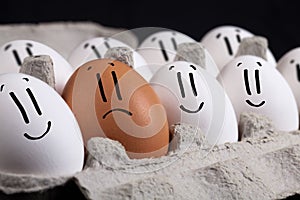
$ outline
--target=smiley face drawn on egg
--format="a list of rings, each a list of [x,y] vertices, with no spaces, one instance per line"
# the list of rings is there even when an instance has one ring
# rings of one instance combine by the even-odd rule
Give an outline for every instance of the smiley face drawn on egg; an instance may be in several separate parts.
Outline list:
[[[235,26],[220,26],[213,29],[208,32],[202,37],[201,42],[206,48],[212,56],[220,70],[230,61],[234,58],[238,50],[240,44],[243,38],[249,37],[253,37],[254,34],[242,28]],[[276,61],[273,55],[269,49],[267,51],[267,59],[270,64],[275,67],[276,65]]]
[[[57,92],[47,84],[40,80],[31,76],[19,73],[8,73],[0,75],[0,107],[1,111],[0,120],[0,170],[5,172],[21,174],[30,174],[54,176],[71,175],[81,170],[83,165],[84,157],[84,146],[80,129],[72,112],[68,106]]]
[[[175,31],[170,31],[172,30],[168,31],[162,31],[152,34],[145,39],[143,41],[139,46],[138,48],[138,52],[144,57],[147,63],[152,64],[158,64],[162,65],[173,61],[176,54],[178,45],[185,42],[195,42],[195,40],[188,36],[182,33]]]
[[[26,110],[19,99],[15,93],[16,92],[11,91],[10,93],[9,91],[9,95],[21,114],[24,121],[26,125],[30,125],[30,120],[29,116],[26,111]],[[36,99],[35,96],[30,88],[26,88],[26,92],[28,95],[36,112],[39,116],[42,116],[42,111],[39,106],[39,104]],[[25,132],[24,135],[24,137],[30,140],[39,140],[46,136],[50,131],[52,123],[50,120],[48,122],[47,120],[46,130],[41,135],[37,136],[31,136],[30,133]],[[5,84],[2,84],[0,88],[0,92],[2,92],[5,86]],[[29,78],[25,78],[27,77],[21,79],[25,81],[28,82],[29,82]]]
[[[0,68],[0,73],[8,73],[10,72],[15,73],[19,72],[20,68],[22,65],[24,58],[30,56],[45,55],[49,55],[53,61],[53,65],[55,78],[55,89],[61,94],[65,84],[72,73],[73,69],[69,63],[57,52],[53,49],[41,43],[35,41],[29,40],[15,40],[7,43],[0,47],[0,60],[2,60],[2,64]]]
[[[299,91],[300,83],[300,58],[299,60],[300,53],[300,49],[299,47],[289,51],[285,54],[279,59],[277,68],[282,75],[288,83],[290,87],[292,90],[297,102],[298,110],[300,110],[300,89]]]
[[[255,69],[254,72],[255,90],[251,90],[250,84],[249,71],[248,69],[244,69],[243,71],[243,75],[245,87],[245,90],[247,94],[250,98],[253,95],[259,95],[261,94],[261,90],[260,75],[260,71],[259,69]],[[254,103],[249,99],[245,99],[246,103],[250,106],[258,108],[262,106],[266,103],[264,100],[261,100],[260,103]],[[262,65],[259,61],[255,63],[260,67],[262,67]],[[240,67],[243,63],[241,62],[237,64],[237,67]]]
[[[264,115],[273,121],[274,125],[278,130],[285,131],[290,131],[298,129],[298,112],[296,102],[293,94],[288,84],[280,73],[269,63],[263,59],[255,56],[247,56],[239,56],[227,64],[221,72],[218,77],[219,82],[223,85],[234,107],[238,120],[242,112],[252,112]]]
[[[207,141],[212,145],[217,143],[220,144],[226,142],[235,142],[238,138],[236,117],[231,104],[223,89],[219,84],[216,79],[203,69],[195,64],[183,61],[177,61],[163,66],[155,73],[150,82],[152,86],[160,98],[167,111],[169,125],[180,123],[186,123],[200,128],[206,136]]]
[[[169,140],[169,136],[168,127],[165,110],[161,104],[159,99],[151,87],[140,75],[125,64],[121,62],[109,59],[98,59],[86,63],[77,69],[71,77],[66,86],[63,95],[64,98],[74,113],[78,121],[83,134],[85,143],[92,137],[107,137],[111,139],[119,141],[125,148],[129,156],[133,158],[137,158],[162,156],[167,152]]]

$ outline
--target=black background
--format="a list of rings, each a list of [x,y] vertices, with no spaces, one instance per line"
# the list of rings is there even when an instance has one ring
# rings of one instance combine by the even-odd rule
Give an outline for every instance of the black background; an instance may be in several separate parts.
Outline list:
[[[199,41],[206,32],[215,27],[221,25],[235,25],[244,28],[257,35],[265,36],[269,42],[269,46],[277,60],[285,53],[293,48],[300,46],[300,7],[295,1],[285,0],[276,0],[270,1],[256,0],[240,1],[236,0],[232,1],[200,0],[196,1],[184,0],[180,1],[152,0],[145,1],[139,0],[104,0],[92,1],[88,0],[70,1],[46,1],[29,0],[25,1],[1,1],[0,24],[15,23],[33,23],[63,21],[94,21],[106,26],[128,28],[127,29],[153,26],[167,28],[176,30],[186,34]]]

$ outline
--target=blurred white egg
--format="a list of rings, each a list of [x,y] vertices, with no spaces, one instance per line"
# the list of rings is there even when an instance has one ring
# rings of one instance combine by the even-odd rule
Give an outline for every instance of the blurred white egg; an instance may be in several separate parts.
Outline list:
[[[58,53],[53,49],[41,43],[29,40],[15,40],[7,43],[3,45],[0,49],[0,58],[1,62],[0,73],[19,72],[21,66],[25,57],[37,55],[49,55],[53,62],[55,77],[55,89],[61,94],[66,83],[69,78],[74,71],[70,64]]]
[[[71,175],[81,170],[83,166],[84,156],[84,147],[81,132],[77,122],[72,112],[59,94],[53,89],[45,83],[38,79],[21,73],[8,73],[0,75],[0,108],[1,112],[0,119],[0,171],[3,172],[21,174],[30,174],[52,176],[66,176]]]
[[[278,62],[277,68],[286,80],[292,90],[297,102],[298,109],[300,112],[300,47],[293,49],[288,52],[284,55],[282,57]]]
[[[281,74],[276,69],[263,59],[255,56],[251,56],[241,56],[236,58],[227,64],[219,74],[218,79],[224,87],[234,107],[237,116],[239,119],[241,112],[255,112],[266,116],[273,121],[275,128],[282,131],[292,131],[298,129],[298,111],[296,102],[293,94],[288,84]]]
[[[243,38],[249,37],[253,37],[254,35],[248,31],[239,27],[233,26],[220,26],[213,29],[208,32],[202,37],[201,42],[209,52],[213,58],[220,70],[231,60],[234,59],[235,56],[239,47],[239,45]],[[275,67],[276,65],[276,61],[273,55],[269,49],[267,51],[267,59],[270,64]]]
[[[114,47],[126,47],[132,50],[133,54],[134,64],[133,68],[148,81],[149,81],[152,76],[152,73],[147,66],[147,64],[145,60],[142,56],[129,46],[126,44],[118,40],[112,38],[104,37],[96,37],[98,38],[93,38],[85,41],[78,45],[71,53],[68,59],[68,60],[72,66],[76,69],[87,62],[95,59],[104,58],[104,56],[107,50]]]
[[[175,31],[162,31],[152,34],[145,39],[143,41],[139,46],[137,50],[145,59],[148,64],[152,66],[149,67],[154,74],[162,65],[173,62],[178,50],[178,45],[184,43],[197,43],[194,39],[182,33]],[[218,68],[215,63],[212,57],[205,48],[205,54],[206,70],[215,77],[216,77],[219,72]]]
[[[167,111],[169,126],[178,123],[185,123],[193,125],[200,128],[207,137],[207,141],[211,144],[219,144],[227,142],[236,142],[238,139],[237,120],[233,108],[229,99],[224,90],[215,78],[199,66],[185,61],[176,61],[163,66],[155,73],[150,82],[152,86],[160,98]]]

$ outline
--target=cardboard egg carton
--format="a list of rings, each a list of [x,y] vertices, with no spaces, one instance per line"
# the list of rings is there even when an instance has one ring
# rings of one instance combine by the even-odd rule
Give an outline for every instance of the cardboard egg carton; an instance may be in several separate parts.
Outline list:
[[[124,148],[119,142],[104,138],[93,138],[89,140],[87,148],[88,156],[83,170],[70,177],[40,177],[32,175],[21,175],[0,173],[0,199],[122,199],[283,199],[300,193],[300,131],[290,132],[279,132],[275,130],[271,122],[265,117],[251,113],[243,113],[239,127],[242,141],[215,146],[206,145],[205,139],[200,130],[186,124],[176,125],[171,129],[174,135],[168,155],[159,158],[145,159],[129,159]],[[30,39],[38,41],[50,46],[66,57],[74,47],[83,41],[92,37],[112,35],[124,30],[105,27],[94,23],[50,23],[51,24],[28,25],[10,25],[0,26],[0,44],[16,39]],[[130,32],[126,32],[126,36],[120,39],[133,47],[137,46],[139,40]]]

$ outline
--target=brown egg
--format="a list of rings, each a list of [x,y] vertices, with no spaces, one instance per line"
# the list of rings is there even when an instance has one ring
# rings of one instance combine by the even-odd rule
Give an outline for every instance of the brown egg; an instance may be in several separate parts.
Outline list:
[[[119,141],[125,148],[129,157],[134,158],[156,157],[164,155],[167,153],[169,141],[169,133],[166,112],[154,90],[151,87],[140,75],[127,65],[119,61],[108,59],[98,59],[89,62],[83,65],[76,70],[70,78],[66,85],[63,93],[63,97],[74,113],[79,123],[85,143],[92,137],[107,137],[111,139]]]

